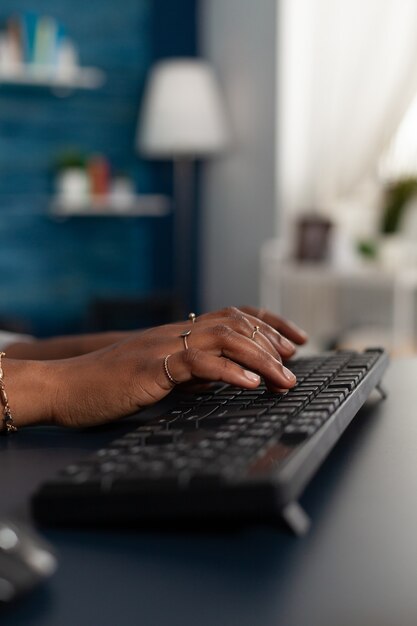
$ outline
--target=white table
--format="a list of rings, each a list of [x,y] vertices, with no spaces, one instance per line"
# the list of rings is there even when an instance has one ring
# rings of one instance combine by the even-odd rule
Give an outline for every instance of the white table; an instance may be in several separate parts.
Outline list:
[[[416,322],[417,268],[408,268],[394,272],[385,270],[375,262],[355,267],[342,269],[325,263],[301,263],[289,260],[279,240],[270,240],[263,246],[261,257],[261,299],[262,305],[287,317],[306,329],[319,346],[325,341],[337,337],[357,328],[384,328],[392,348],[398,352],[403,352],[405,347],[409,350],[415,346]]]

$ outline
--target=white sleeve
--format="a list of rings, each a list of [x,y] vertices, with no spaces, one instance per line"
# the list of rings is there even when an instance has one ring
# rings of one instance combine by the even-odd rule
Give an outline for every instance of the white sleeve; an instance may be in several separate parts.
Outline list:
[[[34,340],[34,337],[25,334],[21,334],[5,331],[0,330],[0,350],[4,350],[10,345],[14,343],[21,342],[30,342]]]

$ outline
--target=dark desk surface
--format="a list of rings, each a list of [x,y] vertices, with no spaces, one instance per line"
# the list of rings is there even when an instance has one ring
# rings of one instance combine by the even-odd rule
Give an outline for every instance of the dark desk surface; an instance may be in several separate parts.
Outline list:
[[[60,558],[60,569],[49,583],[0,617],[2,626],[27,624],[31,626],[188,626],[348,626],[416,626],[417,617],[417,360],[394,363],[384,381],[390,397],[384,402],[373,403],[359,414],[305,493],[301,502],[314,521],[309,535],[301,539],[268,528],[255,528],[232,534],[181,534],[175,533],[50,531],[45,534],[56,548]],[[21,431],[16,437],[0,441],[1,515],[15,513],[23,515],[28,496],[40,480],[59,467],[118,435],[123,426],[119,424],[100,432],[72,433],[43,428]]]

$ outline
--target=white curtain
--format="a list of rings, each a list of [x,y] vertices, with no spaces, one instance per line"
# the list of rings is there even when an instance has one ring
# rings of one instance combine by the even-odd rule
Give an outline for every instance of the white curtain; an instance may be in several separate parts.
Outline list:
[[[279,18],[278,123],[278,174],[281,211],[288,216],[311,208],[331,215],[341,198],[353,192],[360,182],[376,173],[379,157],[398,126],[417,89],[417,0],[281,0]]]

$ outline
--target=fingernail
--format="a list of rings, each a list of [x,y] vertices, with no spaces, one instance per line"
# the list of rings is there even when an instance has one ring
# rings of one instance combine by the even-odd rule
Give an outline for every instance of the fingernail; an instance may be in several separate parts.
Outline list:
[[[250,381],[255,382],[259,382],[261,377],[253,372],[246,370],[244,370],[244,373],[247,379],[248,378]]]
[[[284,377],[290,382],[294,382],[296,379],[295,375],[288,369],[285,367],[283,367],[282,370]]]

